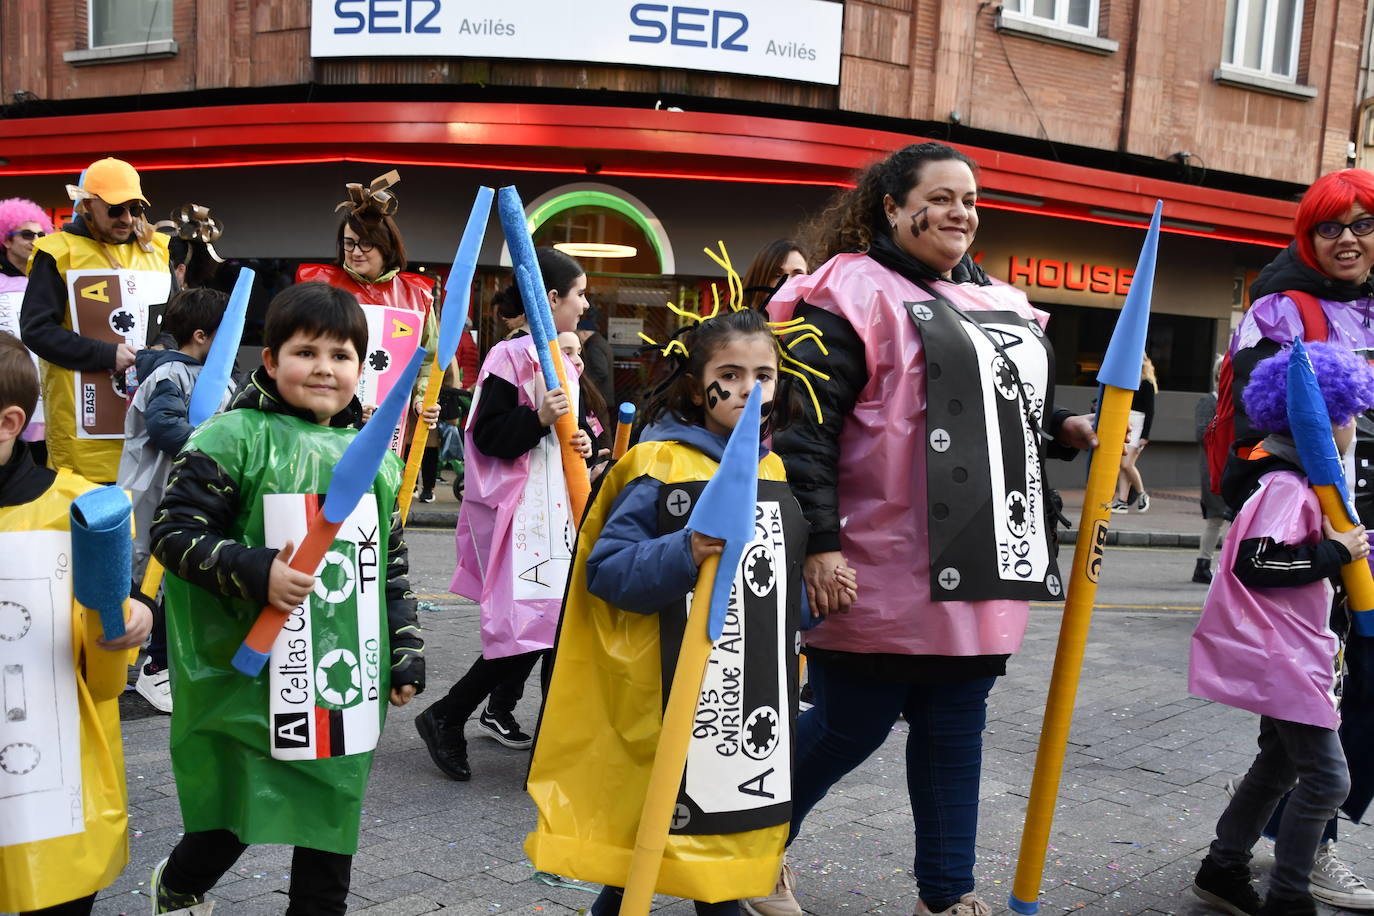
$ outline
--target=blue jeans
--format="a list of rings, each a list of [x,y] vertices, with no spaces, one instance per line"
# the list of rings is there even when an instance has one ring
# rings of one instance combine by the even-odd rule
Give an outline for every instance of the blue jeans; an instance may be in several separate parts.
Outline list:
[[[1333,730],[1261,716],[1258,754],[1217,823],[1216,836],[1209,849],[1209,858],[1223,867],[1247,866],[1254,845],[1281,798],[1291,790],[1276,837],[1269,892],[1272,897],[1306,899],[1309,893],[1308,878],[1322,835],[1349,791],[1350,782],[1347,766],[1337,733]]]
[[[906,748],[907,782],[915,825],[916,846],[914,869],[920,897],[933,912],[949,908],[973,888],[983,731],[986,723],[986,699],[995,679],[991,677],[927,685],[894,683],[871,679],[856,668],[813,660],[807,665],[815,704],[799,717],[793,781],[793,814],[789,843],[795,838],[806,815],[831,787],[883,745],[899,715],[906,718],[910,727]]]

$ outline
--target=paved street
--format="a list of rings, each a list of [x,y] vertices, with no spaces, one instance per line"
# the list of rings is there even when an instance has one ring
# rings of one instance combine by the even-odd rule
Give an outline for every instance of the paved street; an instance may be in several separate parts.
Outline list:
[[[1222,785],[1248,764],[1257,728],[1254,716],[1188,697],[1185,687],[1186,648],[1204,589],[1188,582],[1195,552],[1187,549],[1109,548],[1045,877],[1042,913],[1207,913],[1186,889],[1223,803]],[[432,767],[410,721],[478,655],[476,607],[446,594],[453,551],[449,532],[414,530],[410,535],[416,591],[438,608],[422,612],[428,643],[430,693],[391,717],[377,757],[355,864],[350,912],[402,916],[439,910],[459,916],[494,913],[573,914],[593,900],[588,888],[551,887],[536,876],[520,847],[535,818],[532,805],[521,789],[526,758],[470,731],[473,782],[451,783]],[[904,916],[915,909],[911,828],[902,761],[905,724],[899,722],[887,744],[822,802],[791,851],[803,906],[811,914],[871,913]],[[1024,649],[992,694],[983,780],[978,873],[979,891],[1001,913],[1011,882],[1059,618],[1057,607],[1036,606]],[[99,914],[146,913],[149,901],[140,895],[153,865],[175,842],[181,827],[166,748],[168,718],[148,715],[141,700],[132,694],[124,701],[133,863],[96,906]],[[254,848],[212,893],[224,914],[280,914],[285,910],[289,849]],[[1363,875],[1374,873],[1374,830],[1346,827],[1341,849]],[[528,695],[517,714],[528,727],[535,722],[536,702]],[[1255,863],[1263,873],[1270,863],[1270,844],[1262,840]],[[664,914],[691,914],[689,903],[662,901]],[[1174,507],[1195,532],[1191,507]]]

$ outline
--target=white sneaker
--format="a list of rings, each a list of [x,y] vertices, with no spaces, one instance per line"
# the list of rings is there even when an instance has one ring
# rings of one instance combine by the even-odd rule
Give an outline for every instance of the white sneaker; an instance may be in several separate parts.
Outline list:
[[[170,715],[173,711],[173,702],[169,678],[169,670],[165,668],[151,673],[146,662],[139,670],[139,674],[135,686],[136,691],[151,705],[160,712]]]
[[[1374,893],[1362,878],[1354,874],[1350,868],[1336,856],[1335,841],[1326,841],[1319,847],[1309,880],[1311,896],[1317,900],[1339,908],[1359,910],[1374,910]]]
[[[918,898],[916,916],[991,916],[991,907],[972,892],[962,896],[959,902],[941,911],[932,911],[924,901]]]
[[[789,866],[784,862],[773,894],[766,897],[743,899],[739,901],[742,911],[751,916],[805,916],[793,893],[795,885],[794,877]]]

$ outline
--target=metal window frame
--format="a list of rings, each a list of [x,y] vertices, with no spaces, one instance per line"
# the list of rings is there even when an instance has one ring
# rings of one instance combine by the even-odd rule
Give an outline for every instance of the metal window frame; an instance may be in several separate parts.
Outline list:
[[[1278,9],[1278,0],[1265,0],[1263,22],[1259,25],[1263,30],[1260,48],[1260,68],[1249,67],[1237,60],[1238,49],[1243,49],[1252,25],[1248,7],[1241,5],[1244,0],[1227,0],[1226,15],[1234,16],[1235,24],[1230,47],[1223,47],[1223,68],[1285,82],[1296,83],[1298,79],[1302,33],[1306,0],[1294,0],[1293,17],[1289,55],[1291,73],[1279,72],[1273,65],[1279,16]]]
[[[1001,10],[1001,15],[1007,18],[1044,25],[1080,34],[1099,36],[1099,22],[1100,0],[1089,0],[1089,21],[1087,27],[1071,23],[1068,19],[1071,0],[1054,0],[1054,17],[1046,17],[1027,11],[1026,7],[1031,6],[1035,0],[1006,0]],[[1020,8],[1012,8],[1013,2]]]
[[[162,46],[174,38],[173,31],[173,5],[171,0],[159,0],[154,8],[154,16],[160,10],[165,9],[168,20],[168,33],[165,37],[151,37],[144,41],[139,41],[131,43],[121,42],[102,44],[97,44],[96,39],[94,22],[95,16],[95,4],[101,0],[87,0],[87,49],[112,48],[123,48],[127,46],[150,44]],[[114,0],[104,0],[110,4]]]

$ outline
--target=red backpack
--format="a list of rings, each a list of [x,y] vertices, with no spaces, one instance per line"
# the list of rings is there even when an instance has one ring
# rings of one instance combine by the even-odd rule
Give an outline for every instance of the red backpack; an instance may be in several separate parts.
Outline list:
[[[1222,363],[1219,376],[1216,414],[1204,432],[1203,447],[1207,458],[1210,490],[1219,495],[1223,471],[1235,439],[1233,384],[1233,368],[1229,351]],[[1303,341],[1326,341],[1329,331],[1326,317],[1318,299],[1312,294],[1296,290],[1289,290],[1282,293],[1298,307],[1303,326]],[[1239,454],[1243,459],[1247,454]]]

